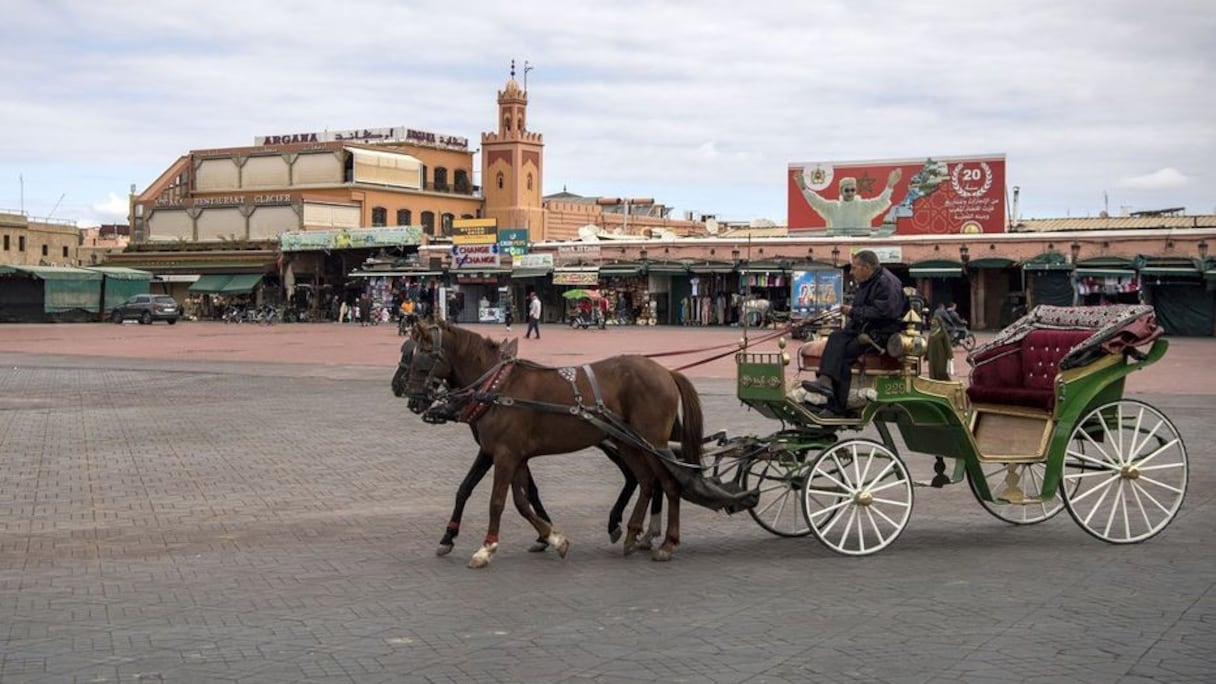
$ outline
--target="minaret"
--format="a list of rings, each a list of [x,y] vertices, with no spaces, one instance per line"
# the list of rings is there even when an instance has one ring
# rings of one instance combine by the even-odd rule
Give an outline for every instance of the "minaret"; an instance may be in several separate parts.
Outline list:
[[[515,79],[515,63],[512,59],[509,79],[502,91],[498,91],[498,132],[483,133],[481,139],[482,191],[485,199],[484,217],[497,219],[498,229],[526,228],[529,232],[529,241],[536,242],[544,240],[546,235],[545,215],[542,207],[543,153],[543,136],[527,131],[527,92],[523,90]]]

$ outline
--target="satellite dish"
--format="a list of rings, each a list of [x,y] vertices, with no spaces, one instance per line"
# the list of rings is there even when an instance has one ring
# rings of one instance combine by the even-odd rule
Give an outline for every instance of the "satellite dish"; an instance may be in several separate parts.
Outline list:
[[[584,242],[599,242],[599,227],[593,224],[588,224],[578,228],[578,235],[580,240]]]
[[[719,231],[719,226],[718,221],[714,218],[709,218],[705,223],[705,227],[708,234],[712,235],[716,235]]]

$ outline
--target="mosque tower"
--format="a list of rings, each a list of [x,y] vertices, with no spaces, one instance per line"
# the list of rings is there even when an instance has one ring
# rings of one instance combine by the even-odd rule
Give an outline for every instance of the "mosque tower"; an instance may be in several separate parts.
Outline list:
[[[542,206],[543,166],[543,135],[527,131],[527,93],[515,79],[515,63],[512,59],[510,77],[503,90],[498,92],[498,132],[484,132],[481,137],[481,174],[485,218],[496,218],[498,230],[527,228],[530,242],[540,242],[546,238],[545,212]],[[525,84],[528,67],[525,61]]]

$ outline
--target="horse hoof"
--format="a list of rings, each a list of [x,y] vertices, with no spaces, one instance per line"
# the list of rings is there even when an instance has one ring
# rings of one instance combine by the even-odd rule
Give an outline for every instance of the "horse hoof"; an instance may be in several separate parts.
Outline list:
[[[630,542],[627,541],[623,546],[623,555],[627,557],[633,554],[637,549],[636,543]]]
[[[498,547],[498,543],[492,543],[483,546],[472,556],[467,567],[476,569],[486,567],[490,562]]]
[[[546,551],[549,545],[546,541],[536,541],[528,548],[528,552],[537,553]]]
[[[489,559],[484,557],[475,556],[470,559],[467,567],[473,569],[479,569],[487,567],[489,563]]]
[[[440,544],[436,551],[436,555],[441,557],[449,554],[453,550],[454,546],[453,544]]]
[[[556,545],[556,549],[559,557],[564,558],[566,557],[570,544],[569,540],[563,537],[560,542]]]
[[[609,531],[610,542],[614,544],[620,539],[622,535],[622,531],[620,527],[617,527],[610,530]]]
[[[648,537],[644,537],[639,539],[636,543],[636,548],[640,550],[652,550],[652,545],[651,541]]]
[[[652,551],[651,557],[653,561],[664,562],[670,561],[672,558],[672,552],[659,548]]]

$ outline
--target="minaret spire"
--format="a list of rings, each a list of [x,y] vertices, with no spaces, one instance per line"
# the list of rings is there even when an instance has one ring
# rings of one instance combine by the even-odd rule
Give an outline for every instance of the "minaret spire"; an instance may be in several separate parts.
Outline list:
[[[515,78],[515,60],[511,58],[510,67],[510,78],[513,79]]]

